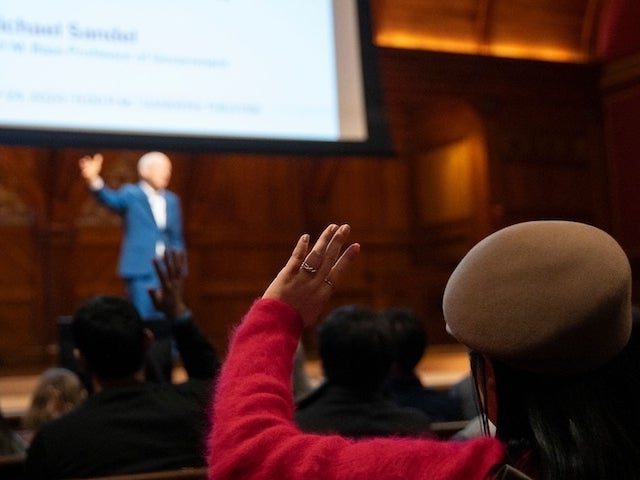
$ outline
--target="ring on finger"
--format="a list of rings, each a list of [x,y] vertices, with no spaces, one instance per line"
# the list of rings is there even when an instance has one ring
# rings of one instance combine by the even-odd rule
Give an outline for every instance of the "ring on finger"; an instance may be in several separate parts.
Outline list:
[[[301,265],[301,268],[307,272],[312,274],[317,272],[318,270],[318,269],[310,265],[305,261],[303,261]]]

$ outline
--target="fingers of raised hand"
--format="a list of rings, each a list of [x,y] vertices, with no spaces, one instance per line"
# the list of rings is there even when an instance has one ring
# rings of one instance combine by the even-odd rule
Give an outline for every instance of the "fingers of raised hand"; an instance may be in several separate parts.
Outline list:
[[[298,240],[290,258],[287,263],[284,270],[290,273],[297,273],[308,251],[310,239],[310,236],[307,234],[303,234]]]
[[[184,276],[185,266],[185,260],[186,258],[184,252],[182,251],[170,249],[165,252],[165,263],[168,277],[173,279],[177,278],[181,278]]]
[[[153,264],[162,285],[166,288],[174,281],[182,279],[185,275],[186,263],[186,256],[183,251],[168,249],[162,257],[155,257],[153,260]]]
[[[333,287],[333,283],[342,272],[346,269],[352,258],[352,251],[347,255],[340,256],[341,251],[350,232],[350,226],[346,224],[339,226],[331,223],[322,233],[310,250],[310,238],[308,234],[301,236],[297,243],[287,264],[286,269],[289,275],[303,274],[314,281],[323,282],[329,286]],[[327,277],[332,271],[336,271],[332,276],[332,280]],[[350,246],[348,250],[354,250]],[[335,270],[336,266],[340,267]]]
[[[337,228],[326,247],[325,254],[325,261],[329,271],[334,267],[351,229],[347,223]]]
[[[332,287],[334,286],[334,282],[338,281],[344,273],[344,272],[348,270],[360,251],[360,246],[357,242],[348,246],[333,265],[329,273],[324,278],[325,283]]]
[[[322,281],[328,287],[334,288],[334,283],[348,266],[359,250],[359,245],[356,247],[350,246],[341,257],[341,252],[348,236],[350,232],[350,226],[346,224],[339,226],[333,224],[327,227],[306,257],[300,264],[300,271],[306,274],[317,275],[317,281]]]
[[[322,268],[326,271],[327,264],[327,260],[325,257],[327,248],[330,244],[336,232],[339,228],[336,224],[331,224],[325,229],[309,252],[300,264],[300,269],[306,273],[315,274]]]
[[[305,323],[310,325],[317,319],[321,309],[330,296],[333,289],[359,250],[359,245],[353,244],[346,248],[344,254],[340,254],[350,230],[348,225],[339,226],[334,224],[327,227],[312,247],[310,247],[310,237],[306,234],[300,237],[287,264],[278,274],[265,291],[263,298],[275,298],[288,303],[299,311]]]

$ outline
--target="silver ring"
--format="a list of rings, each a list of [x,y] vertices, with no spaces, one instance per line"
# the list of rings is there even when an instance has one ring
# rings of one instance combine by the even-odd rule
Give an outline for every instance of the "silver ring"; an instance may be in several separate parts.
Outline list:
[[[324,278],[323,281],[332,288],[334,288],[334,284],[327,278]]]
[[[301,265],[301,268],[307,272],[312,274],[317,272],[318,270],[317,268],[313,267],[310,265],[305,261],[303,261]]]

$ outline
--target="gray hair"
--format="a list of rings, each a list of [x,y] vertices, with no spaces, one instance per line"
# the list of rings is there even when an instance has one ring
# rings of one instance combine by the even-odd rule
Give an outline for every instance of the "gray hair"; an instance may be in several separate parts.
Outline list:
[[[137,168],[138,174],[141,174],[148,166],[162,158],[169,160],[169,157],[165,154],[161,152],[157,151],[152,151],[144,154],[140,157],[137,164]]]

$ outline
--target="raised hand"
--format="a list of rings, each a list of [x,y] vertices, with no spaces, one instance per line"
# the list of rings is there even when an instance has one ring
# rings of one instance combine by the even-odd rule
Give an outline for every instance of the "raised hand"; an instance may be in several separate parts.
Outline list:
[[[160,282],[160,287],[150,289],[149,294],[153,303],[156,308],[164,313],[170,319],[175,319],[189,310],[184,302],[183,293],[186,268],[186,255],[184,251],[171,249],[167,249],[162,257],[153,258],[154,267],[158,275]]]
[[[95,181],[99,177],[102,168],[103,158],[102,154],[98,153],[92,156],[88,155],[83,157],[79,159],[79,167],[83,178],[89,183]]]
[[[361,246],[357,243],[352,243],[342,250],[350,231],[350,225],[346,224],[340,226],[333,224],[327,227],[310,250],[310,237],[306,234],[300,237],[289,260],[264,293],[263,298],[273,298],[281,300],[297,309],[306,325],[310,325],[317,321],[324,307],[331,296],[334,289],[357,256]]]

